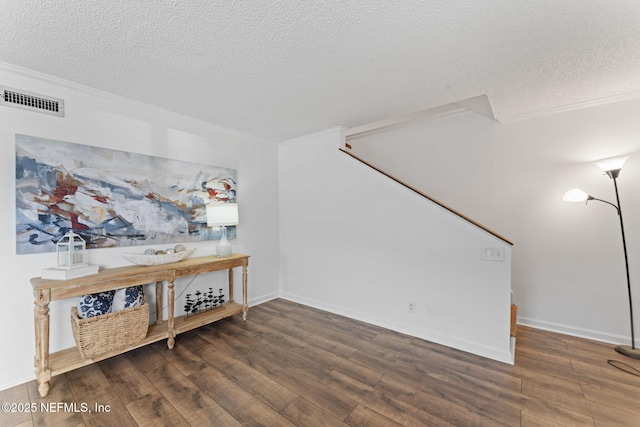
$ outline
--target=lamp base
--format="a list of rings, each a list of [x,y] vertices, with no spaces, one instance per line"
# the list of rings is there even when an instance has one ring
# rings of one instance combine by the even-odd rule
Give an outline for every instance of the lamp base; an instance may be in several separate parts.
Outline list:
[[[221,230],[221,238],[218,243],[216,247],[216,256],[219,258],[225,258],[231,256],[232,248],[230,243],[227,238],[226,233],[226,227],[222,225]]]
[[[637,359],[640,359],[640,350],[639,348],[635,348],[635,349],[630,346],[615,346],[615,351],[626,356]]]

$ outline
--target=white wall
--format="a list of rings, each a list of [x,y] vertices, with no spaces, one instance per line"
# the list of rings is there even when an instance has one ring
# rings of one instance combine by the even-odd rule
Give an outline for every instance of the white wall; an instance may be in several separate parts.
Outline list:
[[[3,282],[0,288],[0,323],[3,327],[4,350],[0,352],[0,390],[33,379],[34,334],[33,329],[33,297],[29,278],[40,275],[41,270],[55,265],[55,254],[15,255],[15,134],[23,134],[193,162],[236,168],[238,175],[238,202],[240,206],[240,224],[237,228],[237,239],[232,241],[234,251],[251,254],[249,273],[249,302],[253,304],[278,296],[278,158],[276,145],[256,138],[71,84],[4,64],[0,64],[0,83],[7,86],[65,99],[66,116],[62,118],[0,106],[0,177],[0,214],[3,220],[0,229],[0,258],[2,262]],[[70,301],[51,303],[51,351],[74,346],[69,317]],[[129,265],[120,255],[132,248],[90,249],[88,262],[105,267]],[[195,289],[205,289],[214,283],[226,284],[226,272],[198,276],[190,285],[190,294]],[[215,253],[215,242],[199,242],[193,244],[197,249],[193,256]],[[177,294],[183,291],[190,282],[189,277],[176,283]],[[181,299],[175,307],[182,308]],[[239,287],[235,294],[242,294]],[[234,283],[240,285],[240,277]],[[142,252],[146,247],[137,247]]]
[[[281,144],[279,152],[280,188],[280,260],[283,297],[299,302],[506,362],[511,362],[509,327],[511,256],[510,246],[340,152],[341,130],[336,129]],[[505,262],[480,261],[483,247],[498,247],[504,250]],[[410,301],[415,303],[415,314],[408,313],[407,306]]]
[[[430,195],[513,240],[513,285],[520,323],[571,334],[616,343],[630,344],[630,326],[623,252],[619,222],[615,209],[603,203],[574,204],[561,201],[564,191],[574,187],[581,188],[596,197],[616,203],[613,182],[592,162],[602,158],[635,153],[627,162],[618,180],[628,246],[634,302],[636,335],[640,328],[640,224],[637,220],[640,214],[640,154],[640,100],[631,99],[502,124],[472,113],[418,123],[387,133],[350,141],[354,153],[415,186]]]

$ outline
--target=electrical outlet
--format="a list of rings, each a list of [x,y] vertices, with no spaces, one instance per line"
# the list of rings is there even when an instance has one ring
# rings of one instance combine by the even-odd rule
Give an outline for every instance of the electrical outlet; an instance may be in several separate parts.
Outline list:
[[[415,303],[410,301],[409,303],[408,301],[408,312],[411,313],[415,313]]]

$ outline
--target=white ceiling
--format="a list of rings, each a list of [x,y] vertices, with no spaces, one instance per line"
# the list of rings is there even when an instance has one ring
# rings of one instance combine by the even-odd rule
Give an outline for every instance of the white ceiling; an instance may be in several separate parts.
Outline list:
[[[486,94],[498,120],[640,91],[640,1],[636,0],[275,0],[130,0],[0,0],[0,61],[13,64],[252,134],[276,142],[337,126],[352,127]]]

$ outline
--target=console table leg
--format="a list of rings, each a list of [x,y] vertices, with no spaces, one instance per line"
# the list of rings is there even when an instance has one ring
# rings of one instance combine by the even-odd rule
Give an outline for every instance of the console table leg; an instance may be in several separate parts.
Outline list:
[[[175,331],[174,318],[175,314],[174,310],[175,300],[175,291],[174,286],[175,274],[175,270],[168,281],[168,339],[167,344],[169,349],[173,349],[175,342],[175,338],[176,334]]]
[[[159,281],[160,282],[156,282],[156,324],[160,324],[163,322],[162,313],[162,304],[163,290],[162,288],[163,282]]]
[[[50,291],[46,290],[40,290],[35,293],[34,322],[35,327],[36,351],[35,365],[36,365],[35,373],[38,384],[38,390],[41,397],[47,396],[50,386],[51,374],[51,370],[48,366],[49,362],[49,326],[50,322],[49,313]]]
[[[229,300],[230,304],[234,302],[234,293],[233,274],[233,268],[229,268],[228,273]]]
[[[248,312],[249,308],[248,304],[247,287],[247,278],[248,274],[247,269],[247,264],[243,265],[242,276],[243,299],[243,321],[246,321],[247,319]]]

